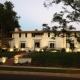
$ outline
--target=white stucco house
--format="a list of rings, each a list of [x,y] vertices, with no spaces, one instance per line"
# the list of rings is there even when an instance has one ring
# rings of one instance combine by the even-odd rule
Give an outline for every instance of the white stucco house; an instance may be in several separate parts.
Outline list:
[[[19,31],[16,27],[15,29],[12,33],[12,40],[10,42],[11,49],[10,50],[12,51],[14,47],[18,49],[19,50],[27,50],[25,51],[30,50],[37,50],[38,51],[42,48],[46,46],[49,46],[47,47],[57,49],[66,48],[68,50],[70,46],[67,42],[66,44],[66,37],[63,38],[59,36],[56,36],[55,39],[51,39],[51,37],[55,36],[54,35],[52,31],[49,32],[45,31],[36,31],[38,30],[34,31]],[[80,45],[77,41],[75,37],[71,37],[74,41],[74,46],[76,47],[77,51],[80,50]],[[80,31],[71,31],[72,34],[70,35],[74,35],[74,33],[77,33],[75,34],[80,33]],[[60,32],[59,30],[58,32]]]

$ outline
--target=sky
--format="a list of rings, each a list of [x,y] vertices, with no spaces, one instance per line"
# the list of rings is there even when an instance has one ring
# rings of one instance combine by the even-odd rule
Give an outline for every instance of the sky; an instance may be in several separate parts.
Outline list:
[[[37,30],[42,30],[43,26],[42,28],[42,24],[46,23],[50,25],[52,24],[51,21],[53,17],[53,15],[55,12],[59,12],[61,10],[62,4],[58,5],[60,6],[56,5],[51,6],[53,7],[47,8],[43,6],[45,5],[43,5],[45,0],[0,0],[0,3],[4,3],[6,1],[11,1],[13,3],[14,7],[14,11],[18,12],[17,13],[17,17],[18,16],[22,17],[19,19],[19,23],[21,27],[22,30],[25,31],[39,29]],[[79,25],[76,25],[78,30],[79,30],[79,26],[78,28]]]

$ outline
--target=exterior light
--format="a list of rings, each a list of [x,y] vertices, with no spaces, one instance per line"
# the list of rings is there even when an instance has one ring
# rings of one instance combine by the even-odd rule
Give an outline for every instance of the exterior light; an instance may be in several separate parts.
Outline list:
[[[18,57],[15,57],[14,59],[14,63],[17,64],[18,62]]]
[[[5,63],[7,59],[6,57],[2,57],[2,63]]]

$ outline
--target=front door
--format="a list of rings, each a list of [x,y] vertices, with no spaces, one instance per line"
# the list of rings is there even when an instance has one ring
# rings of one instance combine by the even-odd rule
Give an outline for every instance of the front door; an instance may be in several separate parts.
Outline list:
[[[35,41],[34,44],[34,49],[35,51],[39,51],[40,49],[40,41]]]
[[[35,42],[35,48],[40,48],[40,42]]]

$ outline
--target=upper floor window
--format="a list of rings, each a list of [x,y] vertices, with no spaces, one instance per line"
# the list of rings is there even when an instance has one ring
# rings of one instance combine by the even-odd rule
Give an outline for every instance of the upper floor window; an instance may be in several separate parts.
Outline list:
[[[27,37],[27,33],[25,33],[25,37]]]
[[[48,37],[50,37],[50,32],[48,32]]]
[[[32,37],[35,37],[35,35],[36,34],[32,33]]]
[[[19,37],[21,37],[21,33],[19,33]]]

